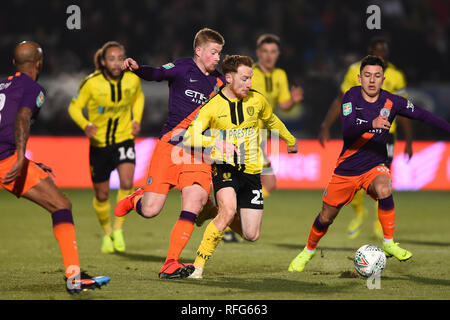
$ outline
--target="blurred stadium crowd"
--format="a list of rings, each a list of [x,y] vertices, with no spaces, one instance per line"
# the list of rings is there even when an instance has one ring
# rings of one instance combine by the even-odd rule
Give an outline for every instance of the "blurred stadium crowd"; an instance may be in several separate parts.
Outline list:
[[[48,92],[45,110],[34,130],[37,134],[82,135],[67,115],[67,107],[82,78],[93,71],[93,57],[96,50],[109,40],[117,40],[126,46],[127,54],[141,63],[157,66],[178,58],[192,55],[192,40],[195,33],[204,26],[216,29],[224,35],[226,42],[223,53],[246,54],[255,57],[255,40],[261,33],[277,33],[282,39],[282,54],[278,65],[287,71],[291,84],[301,85],[305,91],[305,101],[288,113],[279,115],[299,138],[315,138],[321,121],[337,92],[339,84],[348,66],[365,55],[370,38],[377,35],[388,36],[391,44],[391,61],[406,74],[411,98],[422,105],[426,104],[437,114],[450,120],[449,92],[450,80],[449,49],[450,22],[450,2],[446,0],[395,0],[351,1],[327,0],[320,1],[292,0],[275,1],[269,0],[214,1],[206,0],[159,0],[63,1],[59,0],[41,1],[13,0],[1,4],[0,23],[2,34],[0,38],[0,75],[5,76],[13,71],[10,61],[14,47],[21,40],[34,40],[42,45],[45,55],[42,83]],[[167,85],[142,84],[146,98],[143,128],[143,135],[158,135],[167,111]],[[372,4],[379,5],[382,13],[381,30],[370,30],[366,27],[367,7]],[[70,30],[66,28],[67,6],[75,4],[81,8],[81,30]],[[415,124],[422,135],[415,134],[416,139],[438,139],[440,133]],[[339,138],[338,123],[332,131],[333,137]]]

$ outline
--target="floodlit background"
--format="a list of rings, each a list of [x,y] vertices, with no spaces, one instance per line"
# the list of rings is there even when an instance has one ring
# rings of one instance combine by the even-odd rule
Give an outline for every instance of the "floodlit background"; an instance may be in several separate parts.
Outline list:
[[[369,41],[373,36],[382,35],[390,39],[391,61],[406,74],[409,98],[415,103],[450,121],[450,85],[449,40],[450,2],[443,0],[314,1],[298,0],[271,1],[267,0],[220,1],[201,0],[129,1],[122,0],[102,1],[36,1],[14,0],[3,3],[0,15],[0,27],[2,34],[0,41],[0,76],[12,74],[11,56],[15,45],[22,40],[33,40],[41,44],[45,53],[43,73],[38,81],[46,88],[48,95],[37,122],[32,129],[33,136],[84,136],[82,132],[68,116],[67,108],[82,79],[94,70],[93,59],[96,50],[109,40],[119,41],[126,47],[127,53],[141,64],[158,66],[182,57],[192,56],[192,41],[196,32],[206,26],[218,30],[227,40],[222,54],[246,54],[255,58],[255,43],[258,36],[264,33],[275,33],[281,37],[282,43],[278,66],[286,70],[290,83],[304,87],[304,100],[287,113],[275,108],[277,114],[298,139],[310,139],[311,147],[304,149],[300,140],[300,153],[305,159],[286,158],[291,172],[319,169],[319,176],[311,186],[307,175],[285,176],[278,172],[280,188],[324,188],[340,148],[332,146],[324,151],[318,143],[314,144],[320,124],[339,89],[339,85],[348,66],[366,55]],[[414,139],[428,142],[431,147],[440,140],[448,142],[433,148],[432,155],[419,154],[423,147],[415,144],[415,161],[405,161],[401,144],[396,145],[396,161],[392,171],[402,172],[403,179],[395,188],[415,190],[428,187],[424,181],[439,179],[439,189],[450,189],[449,134],[413,120]],[[142,81],[146,101],[141,134],[142,138],[157,137],[167,116],[168,84]],[[381,10],[381,30],[369,30],[365,24],[370,15],[366,13],[367,6],[377,4]],[[67,23],[72,13],[67,13],[67,8],[75,3],[81,10],[81,29],[68,30]],[[332,139],[340,139],[340,125],[338,120],[331,129]],[[85,178],[85,187],[90,187],[89,172],[83,173],[84,167],[75,167]],[[410,175],[419,168],[423,168],[424,179]],[[398,131],[399,141],[404,138],[400,125]],[[60,185],[67,186],[66,182],[55,180]],[[50,157],[41,161],[53,162]]]

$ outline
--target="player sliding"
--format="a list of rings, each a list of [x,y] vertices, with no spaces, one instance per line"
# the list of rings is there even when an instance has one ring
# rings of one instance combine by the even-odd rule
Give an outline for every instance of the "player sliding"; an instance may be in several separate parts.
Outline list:
[[[123,216],[132,210],[144,217],[149,218],[157,216],[161,211],[165,203],[169,190],[175,187],[181,191],[182,203],[182,210],[170,236],[170,243],[167,257],[164,264],[159,272],[159,278],[176,278],[189,276],[194,270],[192,264],[183,264],[178,262],[181,252],[189,240],[193,231],[196,218],[203,206],[207,202],[211,184],[211,168],[210,164],[194,161],[193,156],[185,161],[179,161],[176,157],[183,149],[177,146],[182,140],[184,131],[195,117],[201,104],[205,102],[210,95],[214,94],[224,84],[224,78],[216,69],[224,43],[223,37],[217,32],[208,28],[204,28],[197,33],[194,40],[194,58],[188,58],[180,59],[157,68],[146,66],[139,66],[133,59],[129,58],[124,61],[123,69],[129,69],[146,81],[160,81],[167,80],[169,84],[169,115],[155,148],[149,168],[147,183],[144,189],[140,189],[118,203],[115,209],[116,216]]]
[[[43,66],[43,52],[38,43],[23,41],[15,47],[13,63],[17,72],[0,82],[0,186],[18,197],[23,197],[39,205],[51,213],[53,224],[53,232],[61,250],[66,278],[66,288],[69,293],[78,293],[84,290],[99,288],[110,281],[110,277],[92,277],[80,270],[78,252],[70,200],[66,198],[56,186],[48,173],[52,173],[50,168],[42,164],[35,163],[25,157],[26,145],[29,137],[31,121],[37,117],[44,100],[44,89],[36,82]]]
[[[222,69],[226,79],[226,86],[207,102],[200,110],[196,118],[190,125],[185,137],[185,145],[197,147],[213,147],[211,157],[214,161],[213,168],[213,182],[215,195],[218,206],[218,214],[206,227],[194,264],[195,270],[190,278],[202,278],[202,274],[205,263],[211,256],[224,235],[224,231],[232,223],[236,226],[232,228],[248,241],[255,241],[259,238],[263,212],[263,197],[260,174],[263,166],[263,158],[259,147],[260,143],[259,120],[263,121],[267,129],[279,131],[279,135],[288,145],[288,153],[297,153],[297,141],[289,132],[281,121],[275,115],[266,98],[258,92],[251,89],[252,68],[253,62],[251,58],[246,56],[233,55],[225,58],[222,64]],[[211,135],[207,136],[202,134],[207,128],[211,128]]]
[[[306,247],[290,264],[288,270],[302,272],[309,261],[316,253],[316,247],[319,241],[323,237],[343,206],[349,204],[358,190],[363,188],[374,200],[378,200],[378,215],[383,231],[383,249],[387,257],[395,256],[399,261],[406,261],[412,257],[412,253],[398,246],[393,240],[395,225],[395,208],[392,194],[390,170],[386,165],[387,157],[386,144],[391,124],[397,114],[413,119],[420,120],[450,133],[450,124],[446,121],[419,107],[412,104],[409,100],[381,89],[384,79],[385,62],[379,56],[366,56],[361,63],[359,81],[362,85],[353,87],[344,94],[342,102],[341,119],[344,144],[333,175],[323,195],[323,202],[322,209],[315,219],[308,238]]]

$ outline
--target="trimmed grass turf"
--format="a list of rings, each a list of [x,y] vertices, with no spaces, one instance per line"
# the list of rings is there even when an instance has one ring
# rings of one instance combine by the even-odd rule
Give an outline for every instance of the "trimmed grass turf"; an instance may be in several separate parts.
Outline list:
[[[62,261],[57,243],[53,236],[50,215],[34,204],[24,199],[19,200],[5,191],[0,191],[0,299],[42,299],[46,300],[61,299],[204,300],[249,300],[368,299],[450,299],[450,238],[449,229],[450,198],[448,192],[396,192],[394,196],[397,212],[395,240],[413,253],[413,259],[403,263],[389,258],[382,277],[380,290],[368,290],[365,279],[345,277],[345,272],[353,271],[352,257],[357,248],[366,243],[381,245],[372,235],[373,201],[366,196],[365,201],[370,213],[359,237],[353,241],[346,238],[346,228],[353,214],[351,207],[345,207],[320,243],[317,254],[303,273],[291,273],[286,270],[290,262],[304,246],[312,223],[321,206],[321,191],[277,191],[265,201],[265,209],[261,237],[257,242],[221,243],[204,271],[204,279],[160,280],[157,276],[167,252],[171,229],[179,214],[181,202],[177,191],[170,192],[166,207],[157,218],[146,220],[133,213],[129,215],[123,228],[127,247],[126,253],[106,255],[100,252],[102,233],[91,206],[93,194],[92,190],[63,190],[72,201],[81,266],[92,275],[109,275],[112,281],[104,289],[73,296],[67,294],[64,287]],[[181,261],[192,262],[207,222],[202,227],[196,228],[190,241],[183,252]],[[116,199],[113,191],[110,199]]]

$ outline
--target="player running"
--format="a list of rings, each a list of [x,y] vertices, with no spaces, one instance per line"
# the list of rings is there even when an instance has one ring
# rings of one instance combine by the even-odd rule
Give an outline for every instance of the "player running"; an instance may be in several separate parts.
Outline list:
[[[18,44],[15,49],[13,63],[17,72],[0,82],[0,186],[13,194],[18,198],[22,197],[36,203],[51,213],[54,235],[60,247],[63,260],[66,280],[66,288],[69,293],[78,293],[84,290],[92,290],[107,284],[111,279],[105,276],[97,277],[92,277],[80,270],[78,251],[70,202],[55,185],[48,173],[52,173],[51,169],[45,165],[31,161],[25,157],[26,146],[30,133],[30,123],[36,119],[45,99],[45,91],[36,81],[42,69],[43,61],[43,51],[38,43],[25,41]]]
[[[385,71],[386,81],[383,82],[382,89],[407,98],[406,89],[406,81],[403,73],[390,62],[386,60],[389,56],[389,49],[387,39],[380,37],[375,37],[370,42],[368,50],[369,55],[380,56],[386,63],[386,69]],[[339,116],[341,103],[343,94],[351,88],[359,85],[358,80],[358,75],[360,71],[361,61],[358,61],[350,66],[341,85],[339,94],[333,102],[320,128],[319,141],[323,147],[330,137],[329,129]],[[367,211],[364,205],[363,189],[356,193],[352,203],[355,215],[348,227],[348,237],[354,240],[359,234],[364,220],[367,215]],[[388,157],[386,164],[389,168],[393,159],[394,153],[394,144],[396,140],[397,132],[397,128],[396,121],[393,121],[389,131],[387,143]],[[410,121],[403,117],[399,117],[405,137],[405,152],[410,158],[412,155],[412,137]],[[373,228],[374,234],[382,240],[383,232],[376,213]],[[377,211],[377,205],[375,205],[375,214]]]
[[[121,69],[125,56],[125,49],[119,42],[111,41],[104,44],[97,52],[94,59],[96,71],[84,79],[77,94],[72,100],[68,110],[69,114],[73,120],[85,133],[90,140],[89,158],[91,178],[93,183],[94,191],[93,207],[104,233],[101,250],[103,253],[124,252],[126,248],[122,228],[125,217],[116,217],[112,230],[110,219],[111,210],[109,198],[109,185],[110,175],[113,170],[117,169],[120,181],[120,187],[117,193],[117,202],[133,192],[133,179],[135,167],[135,159],[134,138],[139,134],[144,105],[144,96],[142,91],[139,77],[132,73]],[[87,106],[88,120],[81,111]]]
[[[409,100],[381,89],[384,79],[385,62],[378,56],[366,56],[361,63],[359,79],[361,85],[352,88],[344,94],[342,101],[341,121],[344,144],[333,175],[323,195],[323,205],[312,226],[306,246],[303,250],[290,264],[288,270],[302,272],[310,259],[315,255],[318,242],[323,237],[343,206],[351,202],[356,192],[363,187],[374,200],[378,200],[378,217],[381,223],[383,231],[383,249],[387,257],[394,256],[400,261],[406,261],[412,257],[412,253],[400,247],[395,243],[393,238],[395,226],[395,208],[392,194],[390,170],[386,164],[388,158],[386,146],[391,125],[396,115],[400,115],[413,119],[420,120],[450,133],[450,123],[413,104]]]
[[[280,55],[280,38],[273,34],[263,34],[256,40],[256,52],[257,60],[252,67],[253,74],[252,79],[252,88],[264,95],[268,101],[269,105],[273,111],[277,104],[281,110],[289,110],[297,103],[303,100],[303,90],[301,87],[293,86],[289,89],[289,82],[285,70],[275,66]],[[263,169],[261,173],[261,179],[263,196],[265,199],[276,189],[276,177],[270,162],[264,150],[266,142],[266,136],[264,135],[262,144],[264,161]],[[209,212],[202,213],[198,220],[199,225],[205,219],[214,217],[217,213],[217,208],[211,208]],[[238,241],[233,231],[227,229],[222,241],[229,242],[236,242]],[[260,129],[265,129],[263,120],[259,120],[259,125]]]
[[[202,278],[202,274],[205,263],[211,256],[224,235],[224,231],[231,223],[235,224],[235,230],[244,238],[250,241],[256,241],[259,237],[262,220],[263,208],[263,197],[260,174],[262,170],[263,160],[261,156],[260,142],[259,120],[263,121],[266,128],[279,131],[279,135],[287,144],[289,153],[297,153],[297,141],[289,132],[281,121],[276,117],[266,99],[261,93],[251,89],[253,60],[246,56],[233,55],[225,57],[221,67],[226,79],[226,86],[207,102],[200,110],[196,118],[190,125],[185,137],[186,145],[196,147],[213,147],[210,158],[214,161],[213,170],[213,179],[214,191],[218,208],[218,214],[207,226],[194,263],[195,270],[190,278]],[[208,136],[202,133],[209,127],[212,133]],[[235,147],[230,148],[229,144]]]
[[[216,69],[220,59],[220,55],[225,41],[221,34],[214,30],[205,27],[195,35],[193,47],[195,57],[180,59],[157,68],[146,66],[139,66],[135,60],[128,58],[124,61],[123,68],[130,70],[146,81],[169,81],[169,113],[156,146],[149,166],[147,184],[144,189],[140,189],[118,203],[115,209],[116,216],[123,216],[133,209],[143,217],[150,218],[157,216],[161,211],[165,203],[169,190],[175,187],[181,191],[182,203],[182,211],[171,232],[169,250],[164,264],[159,272],[159,278],[168,278],[187,277],[193,272],[194,268],[192,264],[183,264],[178,262],[181,252],[189,240],[194,228],[194,223],[199,212],[207,201],[211,186],[211,164],[196,161],[190,156],[184,161],[179,161],[178,155],[184,149],[176,145],[182,142],[184,132],[196,115],[201,105],[224,85],[224,78]]]

